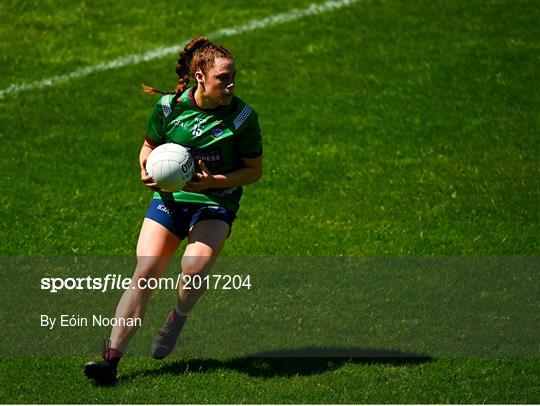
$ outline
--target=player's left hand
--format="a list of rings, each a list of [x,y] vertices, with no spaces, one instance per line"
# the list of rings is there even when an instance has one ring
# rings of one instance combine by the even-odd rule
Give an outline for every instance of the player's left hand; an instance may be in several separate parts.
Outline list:
[[[213,176],[206,166],[202,160],[199,160],[198,163],[202,172],[194,173],[192,179],[186,183],[183,189],[188,192],[198,192],[203,190],[212,188],[213,180]]]

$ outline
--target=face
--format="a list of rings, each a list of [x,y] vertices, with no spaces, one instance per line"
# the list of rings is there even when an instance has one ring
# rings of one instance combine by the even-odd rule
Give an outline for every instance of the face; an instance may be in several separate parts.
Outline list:
[[[219,58],[215,60],[214,67],[207,72],[205,76],[201,74],[203,73],[197,72],[201,75],[196,75],[197,80],[201,79],[207,98],[217,105],[227,105],[231,102],[234,91],[236,72],[234,61],[224,58]]]

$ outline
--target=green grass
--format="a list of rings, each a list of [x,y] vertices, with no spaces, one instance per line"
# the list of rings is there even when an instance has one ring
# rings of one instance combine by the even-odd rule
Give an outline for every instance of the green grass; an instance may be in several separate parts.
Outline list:
[[[14,381],[6,388],[7,401],[19,403],[29,402],[86,403],[313,403],[479,403],[537,403],[540,394],[537,382],[540,375],[537,360],[515,359],[445,359],[426,363],[392,364],[383,360],[372,363],[360,360],[352,361],[334,359],[294,361],[278,360],[267,362],[249,359],[238,359],[227,362],[191,360],[173,360],[160,363],[147,358],[131,358],[126,360],[123,369],[124,377],[116,388],[98,388],[80,379],[80,368],[85,359],[52,358],[36,363],[36,360],[16,359],[9,365],[16,371],[1,369]],[[56,371],[62,371],[62,384],[58,385]]]
[[[235,53],[239,70],[237,93],[259,112],[265,145],[265,175],[260,182],[247,188],[237,222],[223,253],[227,257],[249,256],[537,256],[540,250],[539,212],[540,178],[539,152],[540,96],[537,70],[540,60],[540,9],[536,2],[493,2],[361,1],[347,8],[219,40]],[[140,184],[137,158],[154,97],[142,95],[138,86],[144,81],[161,89],[174,87],[176,54],[149,62],[94,74],[53,87],[0,98],[3,182],[0,197],[1,256],[133,256],[139,228],[151,194]],[[238,355],[226,359],[178,356],[161,364],[142,356],[127,357],[121,369],[122,380],[116,389],[95,388],[82,378],[80,357],[3,357],[0,366],[0,402],[11,403],[540,403],[538,349],[531,358],[437,356],[427,362],[392,363],[387,359],[255,360]],[[183,7],[170,3],[50,2],[1,2],[1,87],[67,73],[82,67],[163,46],[262,17],[309,5],[310,1],[190,3]],[[347,334],[347,321],[364,322],[367,333],[377,324],[368,311],[385,288],[395,287],[393,281],[366,276],[348,280],[353,307],[332,298],[345,290],[325,291],[317,281],[285,296],[266,288],[267,301],[253,304],[272,321],[281,307],[290,319],[299,308],[309,314],[321,293],[326,312],[340,315],[321,327]],[[531,329],[529,338],[538,340],[534,318],[518,317],[523,302],[511,302],[517,293],[525,291],[529,310],[537,308],[538,274],[531,271],[530,285],[501,295],[504,278],[486,284],[486,292],[506,304],[514,324]],[[220,311],[216,296],[207,296],[195,314],[194,329],[185,331],[190,344],[220,332],[234,336],[234,326],[217,317],[215,325],[204,323],[205,317]],[[158,299],[138,340],[144,346],[165,312]],[[5,279],[4,289],[24,292],[23,277],[16,273]],[[233,296],[227,298],[231,313],[250,320]],[[382,311],[376,315],[390,331],[396,315]],[[424,280],[426,293],[431,282],[443,293],[452,291],[452,283],[436,286],[437,278]],[[413,304],[419,294],[411,287],[398,297]],[[278,335],[268,337],[268,347],[287,348]],[[16,306],[10,299],[1,321],[9,320]],[[376,336],[366,333],[355,335],[355,346]],[[388,340],[414,346],[396,332]],[[479,303],[482,291],[469,290],[476,295],[467,305]],[[40,302],[30,301],[21,308],[39,309]],[[269,269],[261,271],[270,287]]]

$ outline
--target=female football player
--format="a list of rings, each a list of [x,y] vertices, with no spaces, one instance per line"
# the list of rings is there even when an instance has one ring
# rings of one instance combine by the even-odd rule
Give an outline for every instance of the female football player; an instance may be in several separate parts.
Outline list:
[[[236,71],[234,59],[230,52],[201,36],[190,41],[180,54],[176,70],[179,80],[175,91],[165,92],[143,85],[145,92],[164,95],[156,102],[150,118],[146,135],[139,157],[142,182],[155,192],[143,222],[137,245],[137,264],[130,286],[122,296],[115,313],[117,319],[143,319],[151,291],[142,281],[161,277],[181,242],[187,237],[188,242],[181,261],[181,275],[204,277],[208,274],[231,231],[242,193],[242,186],[258,181],[262,175],[262,144],[257,114],[250,106],[234,95]],[[167,142],[174,142],[188,148],[197,165],[196,173],[183,189],[173,193],[163,193],[145,171],[146,160],[154,147]],[[190,312],[204,292],[204,288],[187,290],[180,286],[177,302],[152,344],[150,352],[153,357],[160,359],[171,353]],[[85,374],[99,384],[115,384],[117,366],[130,340],[138,329],[137,323],[120,323],[112,329],[109,343],[103,350],[103,360],[87,363],[84,368]],[[195,79],[195,87],[188,87],[190,79]]]

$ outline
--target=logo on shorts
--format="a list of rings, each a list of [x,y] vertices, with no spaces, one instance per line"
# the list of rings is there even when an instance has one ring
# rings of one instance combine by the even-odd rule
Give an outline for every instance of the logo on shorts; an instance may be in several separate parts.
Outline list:
[[[159,204],[157,207],[157,211],[158,210],[162,211],[169,215],[171,214],[169,209],[164,205],[163,204]]]

